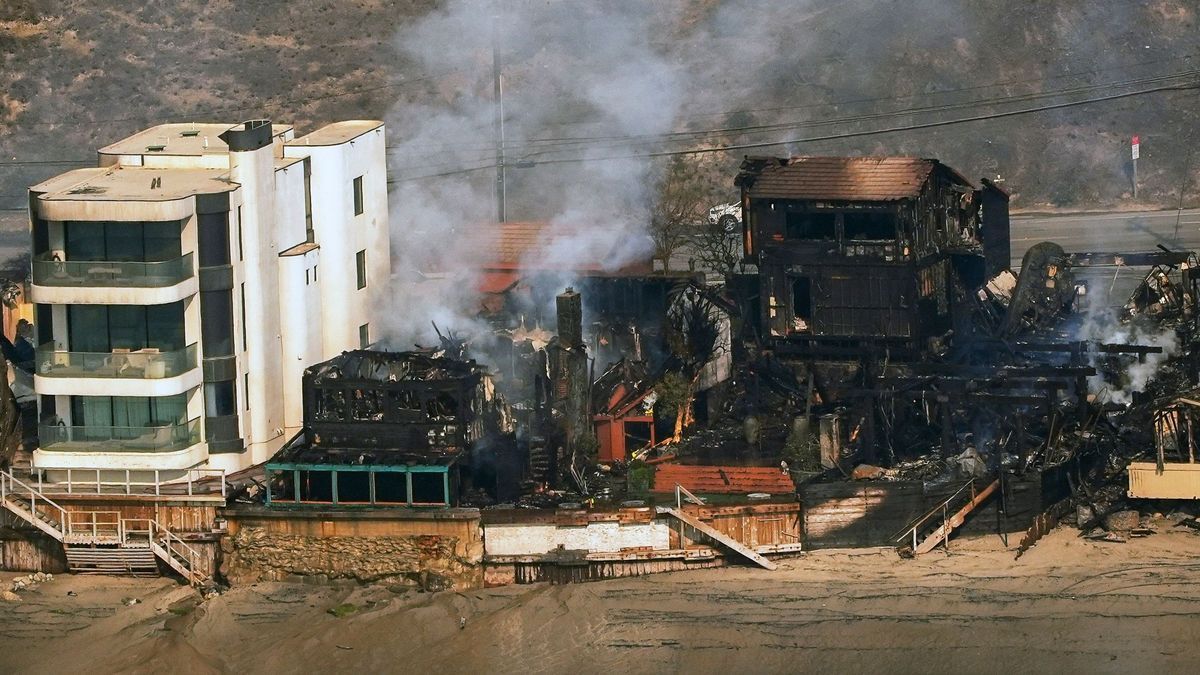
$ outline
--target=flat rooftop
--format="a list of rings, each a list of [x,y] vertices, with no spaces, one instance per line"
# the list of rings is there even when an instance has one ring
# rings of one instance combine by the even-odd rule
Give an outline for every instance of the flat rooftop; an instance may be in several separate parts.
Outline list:
[[[241,124],[231,123],[170,123],[159,125],[146,129],[98,150],[101,155],[132,155],[155,154],[181,156],[200,156],[208,154],[224,154],[228,152],[227,144],[219,138],[220,134]],[[272,136],[277,137],[292,130],[293,126],[284,124],[272,124]]]
[[[44,193],[38,198],[47,201],[171,201],[194,195],[226,192],[237,188],[238,184],[229,180],[229,169],[200,169],[154,168],[113,166],[102,168],[87,168],[70,171],[31,187],[31,191]]]
[[[311,133],[288,142],[288,146],[325,146],[342,144],[383,126],[383,122],[374,120],[346,120],[329,124]]]

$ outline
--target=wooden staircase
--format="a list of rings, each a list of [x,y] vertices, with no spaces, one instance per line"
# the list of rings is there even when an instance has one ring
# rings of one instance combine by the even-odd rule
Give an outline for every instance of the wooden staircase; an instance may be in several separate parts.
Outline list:
[[[63,544],[70,571],[78,573],[147,575],[158,573],[159,559],[194,586],[211,585],[211,580],[203,570],[200,553],[154,519],[129,519],[114,511],[68,511],[30,485],[16,478],[11,471],[0,471],[0,505]]]
[[[993,480],[981,489],[977,488],[979,481],[973,479],[967,482],[949,497],[913,522],[894,538],[897,543],[896,552],[902,557],[911,558],[931,551],[939,544],[947,541],[952,532],[962,525],[968,515],[990,497],[1000,486],[1000,478]]]
[[[144,548],[114,545],[110,546],[74,546],[66,545],[65,550],[68,566],[72,573],[85,574],[142,576],[159,576],[158,557],[149,547]]]
[[[685,513],[680,509],[665,507],[660,510],[668,514],[694,529],[767,570],[774,570],[778,567],[772,562],[748,547],[697,519]]]

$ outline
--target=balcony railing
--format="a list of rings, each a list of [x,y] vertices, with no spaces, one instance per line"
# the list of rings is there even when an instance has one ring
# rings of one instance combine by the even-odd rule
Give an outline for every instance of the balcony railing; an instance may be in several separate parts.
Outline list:
[[[71,287],[130,287],[151,288],[172,286],[193,276],[192,254],[188,253],[179,258],[160,262],[90,261],[59,261],[40,257],[32,262],[33,281],[35,285]]]
[[[200,423],[199,417],[185,423],[160,425],[147,425],[139,427],[79,426],[62,426],[46,424],[39,425],[39,441],[42,449],[58,452],[65,451],[96,452],[133,452],[148,453],[177,451],[201,442]]]
[[[69,377],[147,379],[159,379],[175,377],[198,367],[198,346],[194,343],[182,349],[171,351],[160,351],[156,349],[144,349],[133,351],[117,351],[106,353],[58,351],[48,346],[39,347],[36,354],[37,373],[44,377]]]

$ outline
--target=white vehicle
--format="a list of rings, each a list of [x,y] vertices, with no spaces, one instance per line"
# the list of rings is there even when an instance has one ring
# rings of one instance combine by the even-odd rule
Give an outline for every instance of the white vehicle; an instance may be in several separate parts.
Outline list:
[[[715,206],[709,209],[709,213],[708,217],[710,225],[719,225],[726,233],[730,233],[740,230],[742,218],[742,208],[740,203],[728,203]]]

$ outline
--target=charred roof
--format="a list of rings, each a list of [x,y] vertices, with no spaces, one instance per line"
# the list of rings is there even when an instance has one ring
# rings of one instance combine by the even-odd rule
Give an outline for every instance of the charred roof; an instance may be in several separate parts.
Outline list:
[[[472,360],[461,360],[447,357],[440,351],[405,351],[359,350],[345,352],[329,360],[308,368],[304,375],[318,384],[330,380],[352,380],[380,382],[459,380],[483,373],[487,370]]]
[[[746,157],[736,180],[737,185],[747,190],[752,198],[806,199],[821,199],[845,201],[895,201],[917,197],[935,170],[941,166],[954,181],[968,187],[973,187],[970,181],[937,160],[912,157],[811,157],[804,156],[790,158]]]

